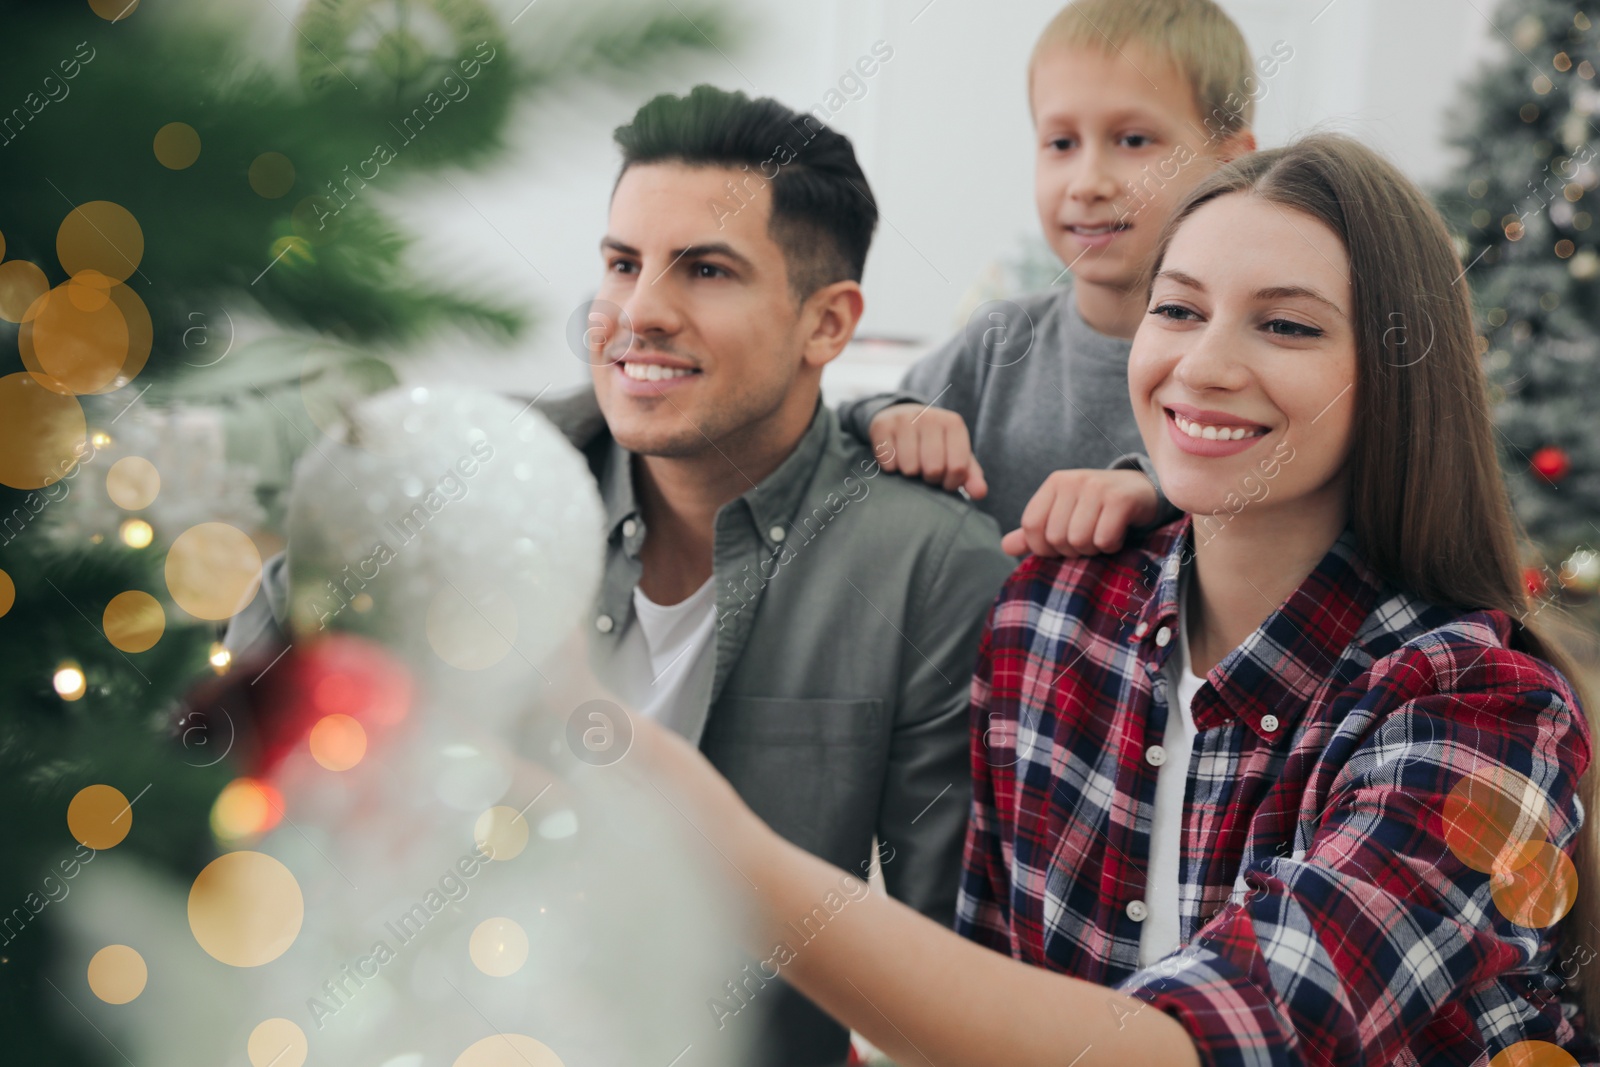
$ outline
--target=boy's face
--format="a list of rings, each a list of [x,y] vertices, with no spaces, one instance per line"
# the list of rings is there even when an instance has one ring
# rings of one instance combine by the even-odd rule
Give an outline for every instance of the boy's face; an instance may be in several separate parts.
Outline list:
[[[1030,92],[1036,135],[1036,200],[1043,231],[1053,250],[1079,281],[1122,288],[1132,287],[1151,253],[1159,231],[1182,197],[1223,160],[1254,147],[1248,133],[1212,145],[1188,81],[1173,62],[1156,56],[1132,41],[1115,51],[1065,46],[1044,49],[1037,57]]]

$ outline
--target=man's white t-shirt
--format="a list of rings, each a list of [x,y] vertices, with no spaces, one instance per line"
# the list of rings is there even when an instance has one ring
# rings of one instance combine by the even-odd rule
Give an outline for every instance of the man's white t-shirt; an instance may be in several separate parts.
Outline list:
[[[1157,770],[1157,783],[1152,824],[1151,849],[1145,900],[1149,912],[1142,925],[1139,961],[1142,968],[1174,952],[1180,945],[1179,904],[1179,851],[1185,793],[1195,728],[1191,712],[1192,699],[1205,680],[1191,673],[1188,653],[1186,599],[1189,574],[1187,567],[1179,579],[1177,642],[1166,662],[1169,704],[1165,734],[1161,745],[1167,757]]]
[[[714,646],[716,595],[714,576],[683,601],[670,605],[657,604],[636,587],[633,592],[634,621],[620,639],[609,673],[612,686],[634,712],[657,721],[685,736],[704,718],[704,708],[693,706],[706,700],[715,663]]]

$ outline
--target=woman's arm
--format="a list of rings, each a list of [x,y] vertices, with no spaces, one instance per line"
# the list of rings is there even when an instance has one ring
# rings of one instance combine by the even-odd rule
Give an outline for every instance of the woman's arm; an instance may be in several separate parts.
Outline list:
[[[636,742],[642,771],[673,795],[722,854],[754,884],[759,927],[747,938],[749,950],[841,1022],[854,1028],[906,1067],[992,1067],[997,1064],[1115,1065],[1154,1063],[1166,1067],[1199,1067],[1199,1056],[1181,1023],[1140,1001],[1097,984],[1035,968],[967,940],[892,899],[867,891],[863,882],[779,838],[756,817],[720,775],[684,740],[650,723],[638,721]]]

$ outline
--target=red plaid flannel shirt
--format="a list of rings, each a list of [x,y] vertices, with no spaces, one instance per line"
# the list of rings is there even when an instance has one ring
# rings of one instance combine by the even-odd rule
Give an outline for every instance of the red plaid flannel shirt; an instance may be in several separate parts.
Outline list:
[[[1210,672],[1191,704],[1196,733],[1190,764],[1160,771],[1187,775],[1179,880],[1181,948],[1141,970],[1138,955],[1156,776],[1146,750],[1163,739],[1170,693],[1164,666],[1177,622],[1179,568],[1193,558],[1193,518],[1186,516],[1113,555],[1074,559],[1027,558],[1001,591],[984,634],[972,690],[974,797],[956,925],[964,935],[1023,961],[1118,989],[1178,1019],[1208,1064],[1480,1064],[1519,1040],[1551,1041],[1586,1063],[1600,1061],[1567,982],[1587,960],[1557,955],[1556,925],[1535,929],[1513,923],[1492,897],[1492,878],[1461,861],[1446,836],[1443,812],[1453,788],[1476,769],[1511,768],[1543,797],[1546,841],[1570,859],[1584,814],[1574,786],[1590,760],[1590,733],[1568,681],[1548,663],[1508,647],[1513,621],[1503,612],[1440,608],[1390,587],[1362,561],[1349,527],[1295,592]]]

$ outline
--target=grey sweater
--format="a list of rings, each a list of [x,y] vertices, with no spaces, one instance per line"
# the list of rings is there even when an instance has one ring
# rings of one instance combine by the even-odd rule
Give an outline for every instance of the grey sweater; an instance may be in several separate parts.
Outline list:
[[[1138,468],[1154,479],[1129,400],[1127,374],[1130,341],[1101,334],[1083,320],[1069,284],[1007,301],[994,301],[979,307],[964,330],[909,369],[897,393],[881,394],[840,405],[839,415],[844,428],[865,442],[872,417],[892,403],[917,400],[959,413],[966,423],[990,491],[975,504],[1008,531],[1018,528],[1026,505],[1052,471],[1071,468]],[[1138,529],[1148,529],[1178,516],[1163,496],[1157,522]]]

